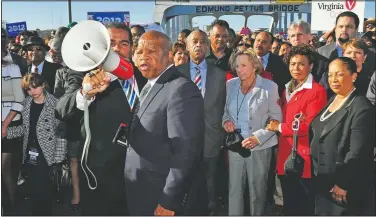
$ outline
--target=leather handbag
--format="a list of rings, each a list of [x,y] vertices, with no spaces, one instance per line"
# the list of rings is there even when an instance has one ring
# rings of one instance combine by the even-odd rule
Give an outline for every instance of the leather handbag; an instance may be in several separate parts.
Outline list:
[[[68,160],[64,160],[64,161],[58,164],[51,166],[50,175],[50,177],[54,185],[57,189],[65,188],[66,187],[70,187],[72,182],[71,171],[70,172],[69,162]]]
[[[225,145],[227,149],[238,153],[243,157],[248,157],[251,155],[251,151],[247,149],[243,148],[241,143],[244,139],[242,135],[237,131],[233,131],[235,132],[226,133],[226,136]]]
[[[301,113],[296,115],[295,116],[295,120],[294,120],[292,125],[293,131],[293,146],[292,151],[290,155],[286,161],[284,165],[284,169],[286,177],[287,176],[294,176],[301,177],[303,173],[304,169],[305,160],[297,153],[298,137],[298,132],[300,124]]]

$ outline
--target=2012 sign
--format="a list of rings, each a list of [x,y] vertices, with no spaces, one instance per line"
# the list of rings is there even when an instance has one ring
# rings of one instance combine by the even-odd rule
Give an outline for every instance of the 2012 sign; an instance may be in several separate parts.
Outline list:
[[[129,25],[130,21],[130,16],[129,12],[88,12],[88,19],[91,20],[95,20],[104,24],[111,22],[123,22]]]
[[[18,22],[16,23],[7,23],[6,25],[6,29],[8,33],[8,34],[10,37],[14,37],[16,36],[21,32],[27,30],[27,27],[26,22]]]

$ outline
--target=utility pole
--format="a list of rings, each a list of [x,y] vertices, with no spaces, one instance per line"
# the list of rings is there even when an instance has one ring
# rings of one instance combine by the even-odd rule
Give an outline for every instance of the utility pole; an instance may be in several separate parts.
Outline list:
[[[68,7],[69,19],[69,23],[73,22],[72,21],[71,5],[71,0],[68,0]]]

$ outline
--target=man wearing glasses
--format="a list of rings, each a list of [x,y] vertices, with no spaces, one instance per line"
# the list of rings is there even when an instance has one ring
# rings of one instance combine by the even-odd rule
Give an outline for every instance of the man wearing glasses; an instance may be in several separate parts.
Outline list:
[[[46,81],[49,87],[47,90],[51,93],[53,93],[53,89],[55,84],[55,79],[56,71],[63,66],[56,63],[52,63],[45,61],[45,57],[47,52],[50,48],[49,46],[45,44],[43,39],[39,37],[33,36],[28,39],[27,44],[22,47],[23,50],[27,52],[27,56],[31,63],[28,67],[28,73],[37,73],[41,75]]]

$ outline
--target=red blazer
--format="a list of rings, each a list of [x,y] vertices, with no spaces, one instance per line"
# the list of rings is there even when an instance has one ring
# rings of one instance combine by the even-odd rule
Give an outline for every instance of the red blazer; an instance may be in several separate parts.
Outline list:
[[[298,148],[297,152],[305,161],[302,178],[311,178],[311,165],[309,141],[309,125],[314,118],[322,109],[326,105],[327,101],[326,91],[321,85],[314,81],[312,81],[312,89],[302,89],[293,96],[288,103],[286,99],[286,89],[283,93],[282,106],[283,119],[281,123],[281,129],[282,131],[279,138],[279,143],[277,161],[277,175],[284,175],[284,166],[285,162],[291,153],[293,145],[293,136],[292,123],[294,119],[294,116],[302,111],[303,117],[300,121],[300,127],[298,133],[299,138],[298,141]]]

